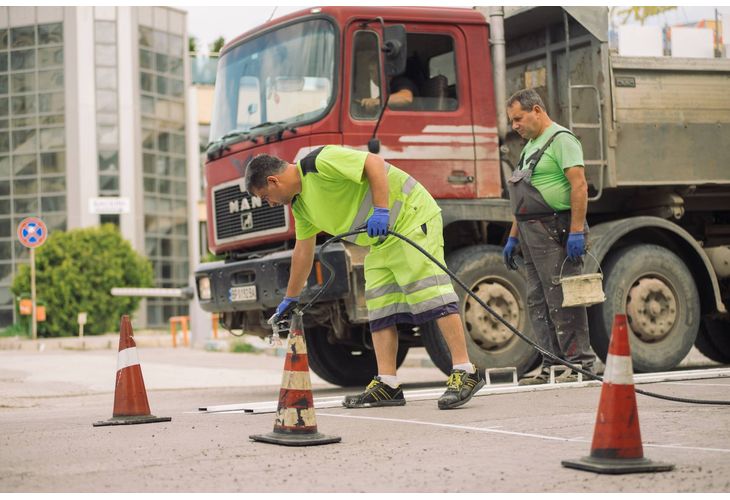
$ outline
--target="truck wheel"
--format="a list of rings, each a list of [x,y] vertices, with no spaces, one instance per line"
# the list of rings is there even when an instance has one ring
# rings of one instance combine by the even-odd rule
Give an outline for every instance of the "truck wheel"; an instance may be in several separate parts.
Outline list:
[[[708,358],[714,361],[725,364],[730,363],[730,321],[722,319],[706,318],[702,320],[695,345],[702,354]]]
[[[453,272],[484,302],[529,338],[534,340],[526,309],[526,282],[522,269],[518,272],[507,270],[502,259],[501,248],[493,245],[476,245],[460,249],[447,257],[447,267]],[[515,366],[520,376],[538,365],[541,358],[538,352],[500,323],[454,282],[454,287],[459,299],[460,312],[465,329],[467,349],[471,361],[480,369]],[[423,327],[423,343],[434,364],[446,374],[450,373],[452,365],[450,352],[437,324],[434,320]]]
[[[635,245],[620,250],[610,255],[603,266],[606,301],[588,308],[591,342],[596,353],[605,363],[615,314],[626,313],[628,322],[630,346],[634,371],[639,372],[665,371],[672,369],[687,355],[695,341],[700,324],[700,307],[696,285],[688,268],[679,257],[666,248],[654,245]]]
[[[309,328],[306,336],[307,354],[309,365],[313,372],[329,383],[345,387],[350,386],[363,386],[368,384],[377,373],[376,357],[374,351],[361,347],[338,344],[333,344],[328,341],[328,329],[324,327]],[[402,364],[409,350],[408,346],[399,345],[396,362],[398,367]]]

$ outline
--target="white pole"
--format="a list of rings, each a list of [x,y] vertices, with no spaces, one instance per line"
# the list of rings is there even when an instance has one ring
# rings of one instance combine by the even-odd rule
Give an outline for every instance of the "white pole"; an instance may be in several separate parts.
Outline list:
[[[36,281],[34,248],[32,246],[30,249],[31,277],[31,288],[32,310],[32,338],[34,341],[37,337],[37,319],[36,296]]]

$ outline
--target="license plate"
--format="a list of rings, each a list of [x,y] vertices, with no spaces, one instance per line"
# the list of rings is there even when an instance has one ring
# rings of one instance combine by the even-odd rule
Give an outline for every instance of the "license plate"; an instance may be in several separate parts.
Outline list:
[[[238,287],[234,287],[230,288],[229,293],[229,298],[231,302],[249,301],[256,300],[257,296],[256,288],[255,284],[250,286]]]

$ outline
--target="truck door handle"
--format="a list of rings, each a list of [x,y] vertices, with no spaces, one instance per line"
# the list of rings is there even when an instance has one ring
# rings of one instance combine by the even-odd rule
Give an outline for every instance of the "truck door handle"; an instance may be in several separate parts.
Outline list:
[[[452,171],[452,175],[448,175],[448,182],[454,184],[466,184],[474,182],[474,176],[468,175],[463,171]]]

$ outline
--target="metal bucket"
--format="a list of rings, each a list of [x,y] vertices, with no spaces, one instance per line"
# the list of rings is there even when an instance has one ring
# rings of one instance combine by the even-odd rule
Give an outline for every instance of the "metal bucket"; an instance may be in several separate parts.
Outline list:
[[[604,302],[606,298],[602,288],[602,281],[603,275],[599,265],[599,273],[584,274],[567,277],[562,277],[563,268],[567,259],[566,257],[561,268],[559,281],[561,285],[563,294],[563,307],[584,307]],[[589,255],[598,263],[597,259],[592,254],[586,253]]]

